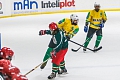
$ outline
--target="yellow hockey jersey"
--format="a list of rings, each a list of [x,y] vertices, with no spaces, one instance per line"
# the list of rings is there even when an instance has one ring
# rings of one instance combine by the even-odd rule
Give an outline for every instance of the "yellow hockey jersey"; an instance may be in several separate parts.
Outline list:
[[[90,27],[95,29],[99,29],[99,25],[103,19],[104,20],[106,21],[107,19],[105,11],[101,10],[100,9],[97,13],[95,10],[91,10],[88,14],[86,18],[86,22],[90,22]]]
[[[72,37],[79,31],[79,26],[77,25],[72,25],[71,20],[72,19],[65,18],[61,20],[58,22],[58,28],[62,30],[67,34],[65,35],[70,35],[72,39]]]

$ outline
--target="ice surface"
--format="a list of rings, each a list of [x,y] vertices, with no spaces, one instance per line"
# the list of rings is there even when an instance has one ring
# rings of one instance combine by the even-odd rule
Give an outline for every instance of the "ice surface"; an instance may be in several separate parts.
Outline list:
[[[70,42],[69,43],[69,50],[65,57],[66,65],[69,74],[65,75],[58,76],[54,79],[57,80],[120,80],[120,31],[120,12],[106,12],[108,19],[103,30],[103,37],[100,45],[103,46],[103,49],[96,53],[94,53],[88,50],[87,53],[83,53],[82,48],[77,52],[73,52],[72,53],[71,48],[76,49],[80,47]],[[2,19],[0,21],[0,33],[2,33],[2,46],[6,46],[11,48],[15,53],[15,54],[14,58],[12,62],[15,66],[19,67],[23,75],[24,74],[26,73],[42,62],[43,57],[45,53],[50,40],[51,36],[47,35],[43,36],[39,36],[38,33],[40,29],[48,29],[48,24],[51,22],[57,22],[62,19],[70,16],[71,13],[67,14],[51,14],[39,15],[29,16],[17,17]],[[26,76],[31,80],[47,80],[47,76],[51,73],[51,61],[50,59],[47,65],[43,71],[42,69],[42,71],[38,68]],[[83,30],[83,25],[84,27],[85,20],[87,13],[83,12],[84,13],[76,13],[79,17],[80,18],[79,22],[80,30],[78,34],[71,40],[73,40],[81,44],[83,44],[85,40],[86,34]],[[94,35],[94,36],[90,43],[88,47],[93,48],[95,43],[96,35]]]

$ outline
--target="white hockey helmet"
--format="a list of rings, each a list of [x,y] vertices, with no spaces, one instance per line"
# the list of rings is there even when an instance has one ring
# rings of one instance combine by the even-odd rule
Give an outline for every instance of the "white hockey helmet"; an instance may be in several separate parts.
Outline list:
[[[99,6],[100,6],[100,4],[95,2],[94,7]]]
[[[100,4],[95,2],[94,5],[94,7],[99,6],[100,8]]]
[[[75,20],[77,20],[77,23],[79,21],[79,17],[75,14],[71,14],[70,17],[70,18],[72,21],[73,22]]]

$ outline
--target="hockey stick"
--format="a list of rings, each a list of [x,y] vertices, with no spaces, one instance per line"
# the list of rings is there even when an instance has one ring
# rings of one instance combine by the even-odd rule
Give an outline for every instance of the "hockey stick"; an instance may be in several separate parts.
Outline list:
[[[103,48],[102,47],[101,45],[99,48],[92,50],[94,49],[86,48],[87,49],[91,51],[95,52]],[[82,47],[84,47],[84,46],[71,40],[69,40],[69,41],[78,45]]]
[[[49,60],[51,58],[48,58],[48,59],[38,65],[25,74],[25,77],[27,75],[36,69],[41,65]]]
[[[79,48],[75,50],[76,49],[70,49],[74,52],[77,52],[81,47],[81,46]],[[97,30],[89,37],[91,38],[98,30]],[[83,45],[90,39],[88,38],[84,43],[84,44],[81,45]]]
[[[74,52],[76,52],[82,47],[80,46],[77,50],[73,49],[70,49]],[[90,39],[89,38],[84,42],[84,44],[82,44],[83,46],[85,43],[85,42],[86,42]]]

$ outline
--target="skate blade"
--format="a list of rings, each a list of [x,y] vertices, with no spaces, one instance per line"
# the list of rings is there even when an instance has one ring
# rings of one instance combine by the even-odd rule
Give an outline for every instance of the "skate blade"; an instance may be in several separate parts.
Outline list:
[[[49,80],[55,80],[55,78],[51,78],[53,79],[46,79]]]
[[[58,74],[58,76],[63,75],[69,74],[68,73],[67,71],[66,73]]]
[[[55,80],[55,78],[51,79],[46,79],[49,80]]]

